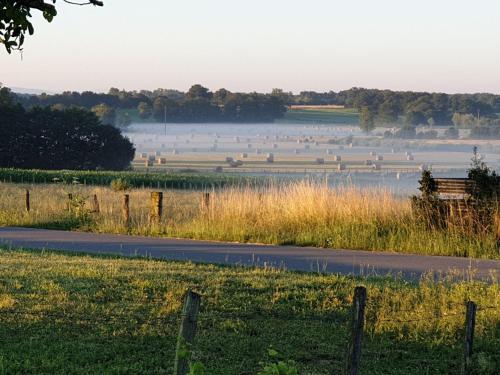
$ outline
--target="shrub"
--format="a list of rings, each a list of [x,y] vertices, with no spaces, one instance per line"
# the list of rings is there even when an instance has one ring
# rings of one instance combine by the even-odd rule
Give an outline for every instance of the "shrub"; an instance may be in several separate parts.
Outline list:
[[[132,186],[128,180],[121,178],[116,178],[118,179],[113,179],[110,184],[111,189],[116,192],[123,191],[131,190]]]

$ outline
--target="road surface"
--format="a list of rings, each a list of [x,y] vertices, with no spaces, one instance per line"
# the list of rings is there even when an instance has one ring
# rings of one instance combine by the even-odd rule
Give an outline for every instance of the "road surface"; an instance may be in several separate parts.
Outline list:
[[[0,229],[0,244],[18,248],[61,250],[99,254],[114,254],[126,256],[146,256],[174,260],[252,266],[270,266],[293,270],[360,275],[377,275],[381,276],[399,274],[408,279],[417,279],[424,273],[433,272],[437,274],[454,272],[457,279],[480,279],[495,282],[500,281],[500,260],[481,260],[453,257],[429,256],[367,251],[322,249],[307,247],[278,246],[228,243],[164,238],[73,232],[37,229],[4,227]]]

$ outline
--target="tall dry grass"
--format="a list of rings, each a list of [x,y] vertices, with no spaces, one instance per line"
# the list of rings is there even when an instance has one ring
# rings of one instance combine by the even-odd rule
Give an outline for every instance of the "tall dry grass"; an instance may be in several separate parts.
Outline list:
[[[130,226],[126,227],[121,215],[123,193],[117,193],[107,188],[97,188],[78,186],[44,185],[26,186],[7,184],[0,184],[0,225],[14,225],[83,230],[101,232],[172,236],[202,239],[305,245],[325,247],[376,250],[429,254],[500,258],[496,239],[500,231],[500,221],[497,214],[495,230],[491,233],[477,234],[469,232],[467,223],[451,226],[445,229],[431,229],[414,215],[409,198],[398,197],[387,189],[362,189],[351,187],[332,189],[323,184],[311,182],[300,182],[283,185],[274,184],[264,187],[233,187],[210,192],[210,204],[207,210],[201,204],[201,191],[164,191],[164,216],[159,224],[151,226],[149,221],[150,189],[136,189],[129,192],[131,219]],[[67,192],[86,203],[85,208],[90,208],[90,200],[94,193],[98,195],[101,211],[98,215],[83,210],[83,215],[79,216],[66,210]],[[27,214],[24,209],[24,188],[30,188],[32,200],[32,210]]]

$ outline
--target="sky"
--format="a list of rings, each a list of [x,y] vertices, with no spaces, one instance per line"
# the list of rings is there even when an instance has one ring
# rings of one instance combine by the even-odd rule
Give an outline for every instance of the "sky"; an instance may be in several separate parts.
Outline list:
[[[195,82],[214,90],[223,87],[232,91],[251,91],[268,92],[275,88],[296,92],[304,90],[337,91],[354,87],[455,93],[460,92],[491,92],[500,94],[500,0],[309,0],[305,1],[287,0],[104,0],[105,7],[67,5],[60,0],[56,2],[59,14],[50,25],[38,14],[34,17],[35,35],[27,38],[22,55],[16,52],[9,55],[0,49],[0,82],[7,86],[59,91],[65,90],[106,92],[111,87],[130,90],[165,88],[186,90]]]

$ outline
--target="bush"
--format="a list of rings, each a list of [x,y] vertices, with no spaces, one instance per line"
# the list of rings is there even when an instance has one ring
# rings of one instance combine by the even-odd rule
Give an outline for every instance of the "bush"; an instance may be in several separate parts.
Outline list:
[[[131,183],[128,180],[120,178],[116,178],[118,179],[113,179],[110,184],[111,189],[116,192],[122,191],[126,191],[131,189],[132,187]]]

